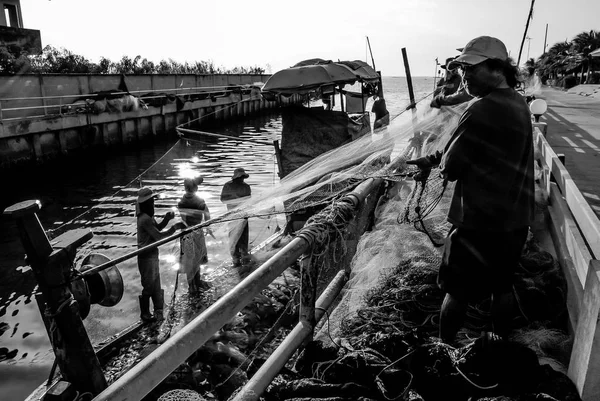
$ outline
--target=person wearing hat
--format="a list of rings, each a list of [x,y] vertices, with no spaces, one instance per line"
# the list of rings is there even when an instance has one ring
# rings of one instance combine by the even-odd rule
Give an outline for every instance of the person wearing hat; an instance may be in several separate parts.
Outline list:
[[[139,301],[141,314],[140,317],[145,322],[162,319],[164,306],[164,291],[161,287],[159,267],[159,252],[158,248],[154,248],[138,255],[138,266],[141,277],[142,293],[139,297]],[[175,231],[184,227],[183,223],[176,223],[167,230],[162,231],[174,216],[172,211],[167,212],[160,224],[154,218],[154,199],[156,195],[149,187],[144,187],[139,190],[136,205],[137,227],[137,238],[138,248],[142,248],[171,235],[175,233]],[[154,316],[150,311],[150,298],[154,307]]]
[[[201,228],[188,234],[181,238],[180,245],[181,252],[180,257],[180,261],[182,268],[186,275],[190,294],[195,295],[199,295],[202,290],[206,290],[210,287],[208,283],[201,279],[200,265],[208,263],[207,250],[203,229]],[[203,182],[203,177],[184,178],[184,185],[185,193],[178,203],[178,207],[182,220],[188,227],[200,224],[205,221],[210,219],[210,212],[204,200],[197,195],[198,186]]]
[[[433,96],[434,97],[430,104],[430,107],[435,108],[439,108],[442,106],[450,106],[460,104],[471,100],[474,98],[467,93],[462,83],[462,78],[456,68],[448,68],[449,64],[457,57],[447,58],[445,64],[440,67],[445,70],[445,76],[439,81]]]
[[[530,113],[525,98],[515,90],[519,84],[519,71],[507,54],[506,46],[497,38],[482,36],[469,41],[459,56],[449,64],[449,68],[457,67],[462,73],[466,91],[476,98],[465,110],[443,151],[407,162],[419,166],[420,172],[415,179],[425,180],[433,167],[439,166],[443,179],[456,182],[447,218],[452,227],[447,237],[442,261],[438,275],[438,284],[446,294],[442,304],[440,316],[440,336],[443,341],[451,343],[462,326],[468,304],[491,298],[491,312],[493,331],[502,337],[509,335],[516,305],[513,289],[513,280],[534,212],[534,168],[532,127]]]
[[[235,209],[244,199],[251,196],[251,187],[243,180],[249,177],[243,168],[235,168],[232,179],[224,185],[220,197],[221,201],[227,205],[228,210]],[[248,257],[249,228],[247,218],[240,222],[236,222],[236,224],[231,224],[229,233],[230,243],[230,250],[234,266],[240,266],[242,263],[242,259]]]

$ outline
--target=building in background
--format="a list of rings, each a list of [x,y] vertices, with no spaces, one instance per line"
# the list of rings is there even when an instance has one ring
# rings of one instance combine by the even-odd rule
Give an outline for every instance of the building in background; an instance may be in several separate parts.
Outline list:
[[[17,56],[24,52],[28,54],[40,54],[42,50],[41,36],[39,30],[29,29],[25,29],[23,23],[20,0],[0,0],[0,5],[2,5],[2,11],[0,14],[0,46],[5,47],[13,54]]]

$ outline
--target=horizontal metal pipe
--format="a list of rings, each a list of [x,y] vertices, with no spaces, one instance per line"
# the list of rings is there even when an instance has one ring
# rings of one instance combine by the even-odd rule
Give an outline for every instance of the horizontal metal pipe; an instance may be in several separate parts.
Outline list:
[[[176,126],[176,130],[183,133],[188,133],[198,135],[198,134],[215,137],[230,139],[238,141],[246,142],[250,142],[264,145],[273,146],[273,143],[271,142],[257,140],[226,135],[202,131],[198,130],[194,130],[177,127]]]
[[[240,85],[238,84],[231,84],[223,86],[199,87],[180,88],[168,89],[152,89],[138,90],[126,92],[113,92],[112,95],[127,94],[141,93],[148,92],[174,92],[186,90],[209,89],[215,89],[215,91],[221,91],[219,89],[223,88],[227,88],[234,85]],[[34,100],[53,99],[76,98],[84,96],[89,96],[91,97],[98,96],[98,94],[75,94],[73,95],[57,95],[53,96],[33,97],[9,98],[1,98],[0,101]],[[244,84],[240,86],[240,89],[244,85],[251,85],[249,84]],[[205,91],[203,91],[198,93],[209,93]]]
[[[313,328],[308,322],[300,321],[259,369],[236,396],[232,401],[257,401],[261,395],[294,353],[303,343],[312,332]],[[316,304],[315,315],[317,324],[332,304],[347,281],[348,277],[344,270],[337,272],[337,274],[319,298]]]
[[[364,202],[365,199],[373,189],[380,185],[384,180],[380,178],[374,179],[375,178],[370,178],[360,183],[353,191],[352,191],[347,195],[355,198],[357,202],[357,207]]]
[[[170,338],[161,346],[136,365],[94,399],[98,401],[117,400],[137,401],[145,396],[193,353],[203,345],[209,338],[248,304],[257,294],[277,277],[303,253],[309,248],[309,244],[303,239],[298,237],[291,242],[197,317]]]
[[[67,103],[44,105],[32,106],[28,106],[12,108],[8,108],[2,109],[5,111],[9,111],[28,110],[32,109],[55,108],[73,106],[84,106],[87,104],[84,102],[80,103]],[[212,92],[208,92],[205,91],[201,92],[178,93],[178,95],[201,95],[199,94],[207,95]],[[74,95],[69,97],[75,97],[79,98],[83,97],[87,97],[91,98],[99,96],[98,94],[86,94],[82,95]],[[162,98],[166,95],[159,95],[157,96],[144,96],[138,97],[141,99],[147,99]],[[26,98],[20,99],[17,98],[13,99],[2,99],[2,101],[19,100],[27,100],[44,99],[48,98]],[[135,92],[126,93],[128,92],[116,92],[111,94],[111,96],[130,94]],[[218,91],[218,93],[224,92],[228,92],[232,93],[235,91],[229,90],[223,91]],[[58,97],[50,97],[53,98],[60,98]]]

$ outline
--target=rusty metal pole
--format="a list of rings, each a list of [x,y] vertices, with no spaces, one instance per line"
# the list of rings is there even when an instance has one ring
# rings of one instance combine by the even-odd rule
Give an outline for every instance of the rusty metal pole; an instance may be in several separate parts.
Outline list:
[[[21,239],[27,255],[27,262],[31,267],[43,296],[46,305],[39,305],[49,323],[49,336],[62,377],[79,391],[91,392],[94,396],[106,388],[107,384],[97,357],[88,336],[79,313],[79,307],[71,292],[70,281],[73,271],[73,263],[77,247],[91,239],[93,235],[90,230],[78,230],[70,231],[56,238],[50,243],[36,214],[41,209],[38,201],[31,200],[15,204],[4,210],[4,215],[15,218]]]

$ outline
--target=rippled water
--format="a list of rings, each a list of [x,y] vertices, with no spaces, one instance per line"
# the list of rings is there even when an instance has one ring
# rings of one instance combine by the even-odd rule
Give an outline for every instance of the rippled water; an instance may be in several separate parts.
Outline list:
[[[235,140],[203,136],[199,141],[178,140],[174,134],[170,139],[138,145],[126,149],[97,154],[12,174],[3,178],[4,187],[0,203],[2,210],[13,203],[28,199],[40,199],[43,207],[38,215],[43,226],[57,234],[76,228],[90,228],[95,236],[81,248],[77,261],[93,250],[113,259],[136,249],[136,234],[134,205],[137,189],[143,184],[162,194],[156,203],[156,215],[160,217],[176,203],[183,193],[182,178],[192,171],[205,177],[198,194],[205,199],[213,217],[226,211],[219,199],[222,185],[229,180],[234,168],[243,166],[250,175],[247,180],[254,193],[266,190],[278,182],[277,169],[272,146],[248,142],[244,138],[272,141],[281,137],[281,118],[279,114],[271,114],[227,124],[211,131],[241,138]],[[54,356],[36,302],[32,295],[35,285],[31,271],[25,264],[15,224],[5,217],[0,220],[0,336],[0,392],[3,400],[22,400],[48,376]],[[135,258],[118,265],[125,283],[125,294],[120,303],[112,308],[94,306],[84,322],[93,343],[98,343],[109,335],[119,332],[138,319],[137,295],[142,291]],[[402,112],[408,103],[405,78],[385,77],[384,82],[387,104],[392,117]],[[161,275],[166,300],[173,293],[176,272],[168,267],[173,265],[177,245],[167,244],[161,247]],[[250,220],[250,245],[256,245],[285,223],[283,216],[267,219]],[[209,270],[229,259],[226,235],[216,235],[216,239],[208,236]],[[433,90],[433,79],[417,78],[413,80],[416,100],[420,99]]]

